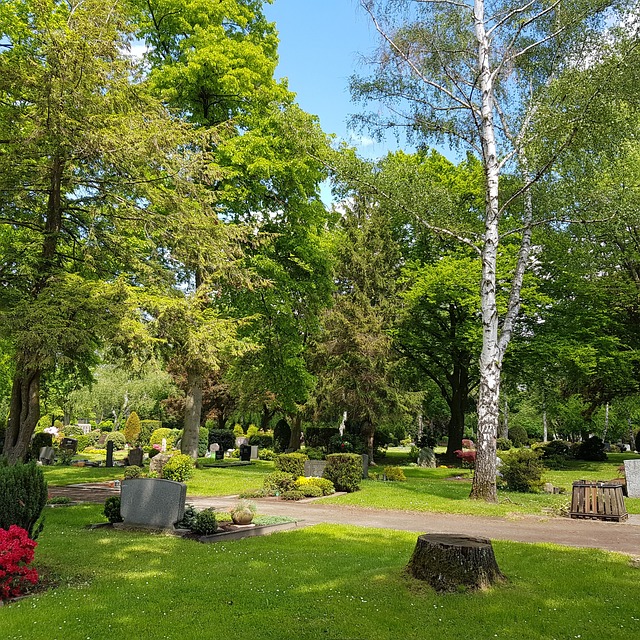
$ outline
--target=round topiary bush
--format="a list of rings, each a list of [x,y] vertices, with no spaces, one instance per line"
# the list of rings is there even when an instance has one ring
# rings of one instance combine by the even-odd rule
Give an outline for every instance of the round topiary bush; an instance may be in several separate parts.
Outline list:
[[[296,480],[294,475],[283,471],[276,471],[265,476],[263,482],[263,488],[271,495],[278,494],[295,489]]]
[[[540,488],[542,484],[542,476],[545,469],[540,459],[540,453],[536,451],[528,449],[513,452],[504,456],[499,471],[502,477],[502,481],[506,484],[506,488],[512,491],[527,493],[537,492]]]
[[[511,449],[513,445],[511,440],[507,438],[498,438],[496,442],[496,447],[498,451],[507,451]]]
[[[126,441],[131,445],[137,444],[139,440],[141,431],[141,422],[138,414],[134,411],[132,411],[127,418],[124,429],[124,434]]]
[[[604,443],[598,436],[592,436],[586,440],[580,443],[575,453],[576,459],[588,461],[607,461],[607,455],[604,449]]]
[[[171,457],[164,467],[162,473],[164,479],[171,480],[178,482],[185,482],[194,475],[194,460],[190,456],[183,454],[176,454]]]
[[[206,509],[196,514],[191,525],[191,530],[198,535],[210,535],[216,532],[217,528],[217,519],[214,511],[210,509]]]
[[[508,432],[509,438],[512,442],[514,447],[518,447],[519,448],[528,445],[528,435],[526,431],[521,425],[515,425],[510,427]]]
[[[304,462],[309,459],[307,455],[300,453],[289,453],[287,454],[280,454],[275,459],[275,468],[280,471],[290,473],[297,477],[303,475],[304,475]]]
[[[323,473],[323,477],[331,481],[335,487],[337,491],[353,492],[359,490],[363,472],[363,461],[362,456],[355,454],[345,454],[337,453],[326,456],[327,464]]]
[[[105,444],[111,441],[114,445],[114,449],[120,450],[124,449],[126,444],[126,440],[124,434],[118,431],[108,433],[105,439]]]
[[[121,500],[119,496],[110,496],[105,502],[103,512],[104,515],[110,523],[116,523],[123,522],[123,520],[120,509],[121,505]]]

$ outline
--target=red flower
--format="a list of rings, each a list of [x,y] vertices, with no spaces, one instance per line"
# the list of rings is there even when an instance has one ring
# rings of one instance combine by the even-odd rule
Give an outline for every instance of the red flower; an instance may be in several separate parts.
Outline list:
[[[0,601],[15,597],[24,593],[27,583],[36,584],[38,580],[37,570],[27,567],[32,561],[37,543],[29,538],[27,531],[16,525],[11,525],[8,530],[0,529]]]

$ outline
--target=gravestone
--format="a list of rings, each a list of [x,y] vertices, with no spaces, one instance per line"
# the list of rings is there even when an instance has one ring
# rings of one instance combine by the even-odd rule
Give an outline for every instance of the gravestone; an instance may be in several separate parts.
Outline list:
[[[235,444],[236,448],[240,448],[243,445],[247,445],[248,443],[248,438],[246,437],[236,437],[235,442]]]
[[[640,462],[639,458],[634,460],[624,460],[627,492],[629,498],[640,497]]]
[[[130,466],[136,466],[143,467],[143,450],[139,447],[135,447],[129,451],[128,456],[128,461]]]
[[[257,460],[258,458],[258,446],[256,445],[251,445],[251,450],[250,459],[253,460]]]
[[[171,455],[166,453],[159,453],[152,458],[149,465],[149,469],[150,473],[154,473],[159,477],[161,477],[163,473],[164,467],[167,463],[171,457]]]
[[[186,484],[162,479],[146,478],[124,479],[121,484],[121,513],[125,525],[143,526],[164,529],[173,528],[175,523],[182,519],[185,510],[186,490]]]
[[[113,460],[114,442],[111,440],[107,442],[106,447],[106,467],[114,467]]]
[[[425,468],[436,468],[436,458],[433,449],[428,447],[420,448],[417,459],[417,466]]]
[[[41,447],[39,454],[39,461],[44,465],[48,465],[54,463],[55,453],[53,447]]]
[[[304,475],[307,477],[323,477],[323,475],[327,462],[323,460],[304,460]]]
[[[72,438],[68,437],[61,439],[60,448],[67,451],[71,453],[75,453],[77,449],[77,445],[78,443],[77,439]]]
[[[251,447],[247,444],[242,444],[239,448],[240,456],[240,460],[242,461],[249,462],[251,458]]]
[[[368,476],[369,458],[367,454],[362,454],[363,468],[363,478],[367,480]]]

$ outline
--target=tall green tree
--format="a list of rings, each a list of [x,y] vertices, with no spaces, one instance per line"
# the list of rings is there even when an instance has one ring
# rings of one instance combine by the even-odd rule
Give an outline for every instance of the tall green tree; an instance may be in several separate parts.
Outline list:
[[[162,277],[164,254],[154,249],[161,230],[168,237],[196,212],[210,207],[211,198],[199,186],[209,173],[210,161],[203,161],[204,141],[193,128],[177,120],[148,90],[138,63],[127,53],[133,31],[120,2],[107,5],[99,1],[11,0],[2,4],[0,15],[0,224],[0,331],[10,344],[15,363],[9,422],[3,451],[11,462],[24,458],[39,415],[41,378],[59,365],[89,368],[103,339],[117,333],[130,291],[136,290],[145,279]]]

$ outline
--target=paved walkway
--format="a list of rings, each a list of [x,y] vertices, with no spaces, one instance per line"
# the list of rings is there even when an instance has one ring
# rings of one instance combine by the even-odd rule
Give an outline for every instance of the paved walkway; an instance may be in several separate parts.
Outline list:
[[[294,517],[304,525],[324,523],[341,524],[392,529],[417,532],[461,533],[495,539],[534,543],[544,542],[570,546],[596,548],[636,555],[640,555],[640,515],[630,515],[628,521],[621,523],[553,517],[526,516],[506,518],[366,509],[329,504],[324,504],[320,501],[291,502],[269,499],[255,500],[260,514]],[[50,496],[65,495],[74,500],[93,502],[103,502],[109,495],[118,495],[120,489],[106,487],[101,484],[67,487],[49,487]],[[237,502],[237,496],[211,498],[188,496],[187,501],[198,508],[213,507],[223,511]]]

